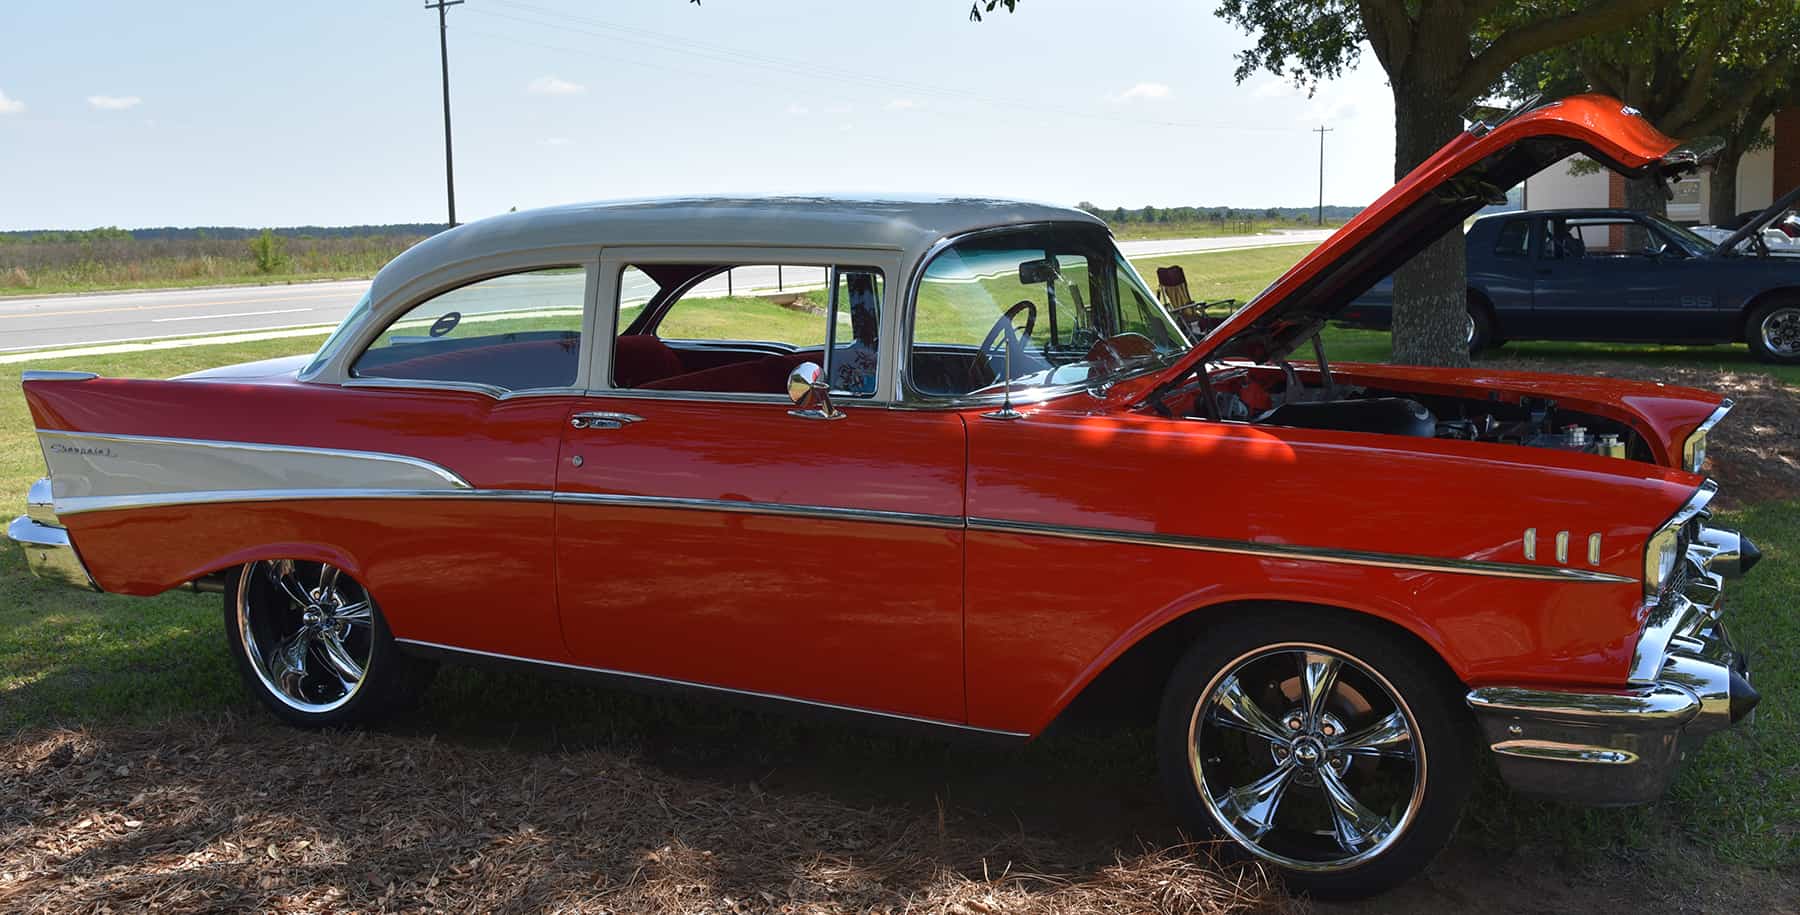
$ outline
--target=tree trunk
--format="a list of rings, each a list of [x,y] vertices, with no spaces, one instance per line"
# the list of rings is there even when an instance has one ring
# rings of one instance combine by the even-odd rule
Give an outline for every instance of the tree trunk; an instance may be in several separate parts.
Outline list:
[[[1654,178],[1626,180],[1625,185],[1626,197],[1625,206],[1632,211],[1666,218],[1668,199]]]
[[[1738,173],[1742,152],[1729,140],[1719,153],[1713,166],[1710,178],[1710,199],[1707,221],[1713,225],[1723,226],[1731,224],[1736,213]]]
[[[1402,364],[1463,367],[1468,365],[1467,326],[1466,254],[1463,233],[1459,226],[1427,247],[1395,271],[1391,361]],[[1443,88],[1453,81],[1454,68],[1437,78],[1392,79],[1396,128],[1396,180],[1403,177],[1461,131],[1460,107]]]

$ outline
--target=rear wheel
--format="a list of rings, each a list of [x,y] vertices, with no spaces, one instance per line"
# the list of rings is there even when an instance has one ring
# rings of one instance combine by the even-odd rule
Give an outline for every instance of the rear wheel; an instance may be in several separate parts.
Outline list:
[[[432,663],[400,655],[378,606],[363,586],[335,565],[289,559],[252,562],[239,569],[226,586],[224,609],[228,642],[247,687],[274,713],[291,723],[309,728],[368,722],[412,704],[425,689],[435,669]]]
[[[1449,841],[1473,778],[1472,729],[1461,704],[1463,690],[1428,651],[1395,639],[1392,633],[1352,619],[1280,609],[1212,628],[1181,660],[1167,688],[1158,727],[1159,758],[1166,789],[1188,824],[1232,841],[1242,852],[1281,869],[1290,885],[1323,896],[1354,897],[1380,892],[1421,871]]]
[[[1788,299],[1767,304],[1757,309],[1747,323],[1745,337],[1752,354],[1760,361],[1778,364],[1800,364],[1800,300]]]
[[[1501,343],[1496,336],[1496,331],[1492,317],[1484,303],[1471,295],[1467,303],[1465,330],[1465,341],[1471,355],[1476,355],[1484,350],[1496,347]]]

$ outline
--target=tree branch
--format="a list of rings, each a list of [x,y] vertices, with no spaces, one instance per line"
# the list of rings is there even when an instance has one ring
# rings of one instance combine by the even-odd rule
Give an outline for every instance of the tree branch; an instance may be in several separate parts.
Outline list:
[[[1578,11],[1536,21],[1511,30],[1501,35],[1472,59],[1455,89],[1457,98],[1473,98],[1486,90],[1514,63],[1523,58],[1555,46],[1572,42],[1597,32],[1623,28],[1645,13],[1666,5],[1673,0],[1605,0],[1588,4]]]

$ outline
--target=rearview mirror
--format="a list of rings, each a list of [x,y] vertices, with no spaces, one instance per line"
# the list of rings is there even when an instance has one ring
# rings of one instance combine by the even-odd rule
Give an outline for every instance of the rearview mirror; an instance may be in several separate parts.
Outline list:
[[[796,366],[789,375],[787,381],[787,391],[796,408],[788,411],[789,415],[808,419],[827,420],[843,419],[845,415],[831,404],[828,384],[825,380],[822,368],[816,363],[808,361]]]
[[[1018,271],[1019,280],[1022,285],[1036,285],[1051,282],[1061,274],[1054,260],[1046,258],[1022,262],[1019,266]]]

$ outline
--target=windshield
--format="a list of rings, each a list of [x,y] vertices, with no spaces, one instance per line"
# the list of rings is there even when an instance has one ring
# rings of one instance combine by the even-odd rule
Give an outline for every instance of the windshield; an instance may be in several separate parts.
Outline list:
[[[1715,243],[1695,233],[1687,228],[1660,217],[1646,214],[1645,218],[1652,222],[1670,236],[1674,237],[1690,249],[1690,253],[1701,254],[1711,253],[1716,247]]]
[[[925,268],[914,308],[912,342],[907,365],[909,386],[917,393],[938,398],[996,394],[1006,385],[1016,394],[1029,389],[1103,385],[1129,375],[1161,367],[1190,345],[1129,264],[1118,254],[1109,236],[1096,226],[1052,226],[987,233],[958,243],[939,253]]]
[[[335,349],[349,328],[359,323],[370,308],[371,294],[367,291],[322,344],[309,364],[299,375],[303,378],[309,377],[322,368],[325,361]]]

